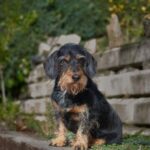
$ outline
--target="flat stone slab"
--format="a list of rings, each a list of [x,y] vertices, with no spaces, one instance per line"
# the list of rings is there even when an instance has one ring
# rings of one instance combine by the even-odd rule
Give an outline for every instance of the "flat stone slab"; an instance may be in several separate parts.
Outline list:
[[[150,136],[150,129],[149,128],[134,126],[136,125],[124,125],[123,128],[123,134],[126,135],[138,135],[139,134],[145,136]]]
[[[4,133],[0,133],[0,150],[70,150],[72,149],[68,147],[64,147],[58,148],[60,147],[52,147],[47,145],[49,144],[48,140],[40,139],[35,138],[21,133],[13,132],[2,132]]]
[[[41,42],[39,46],[39,50],[38,51],[39,55],[41,55],[45,53],[49,53],[51,49],[50,45],[46,44],[48,43]]]
[[[46,79],[47,78],[46,73],[45,73],[43,64],[40,64],[38,65],[31,71],[27,80],[28,84],[29,83],[37,82],[43,79]]]
[[[47,44],[51,46],[52,47],[56,45],[57,45],[57,43],[59,39],[59,37],[49,37],[47,40]]]
[[[124,125],[123,128],[123,134],[126,135],[135,135],[141,133],[145,131],[147,131],[147,129],[142,127],[139,127],[131,125]],[[142,133],[142,135],[143,135],[143,134]],[[149,135],[150,135],[150,134],[149,133]],[[147,134],[147,136],[148,136],[148,135]]]
[[[29,86],[29,96],[33,98],[43,97],[47,96],[51,96],[50,95],[52,92],[53,87],[54,83],[54,81],[52,81],[48,80],[48,81],[41,82],[30,84],[29,84],[28,88]]]
[[[50,104],[50,98],[48,97],[44,97],[46,98],[31,99],[26,100],[21,102],[21,111],[23,111],[25,113],[30,113],[28,114],[33,113],[40,114],[44,114],[46,113],[48,108],[48,104]]]
[[[92,54],[94,54],[96,51],[96,39],[91,39],[87,41],[86,41],[84,45],[85,48]]]
[[[133,96],[138,96],[149,95],[150,93],[150,69],[146,70],[140,71],[138,71],[126,73],[115,75],[104,76],[98,77],[94,79],[97,84],[99,89],[108,97],[115,97],[126,96],[124,97]]]
[[[147,70],[139,71],[125,73],[121,74],[105,76],[97,77],[94,79],[98,86],[99,90],[103,92],[107,97],[114,97],[127,96],[125,97],[132,96],[138,96],[149,95],[150,91],[150,69]],[[49,96],[51,93],[53,88],[54,82],[49,80],[47,81],[29,84],[29,93],[30,97],[35,98]]]
[[[108,100],[109,102],[112,106],[117,112],[121,119],[123,123],[130,124],[136,124],[143,125],[141,124],[149,125],[150,123],[150,97],[148,98],[130,98],[114,99],[110,99]]]
[[[141,66],[143,62],[150,60],[150,39],[148,39],[141,42],[124,46],[123,46],[120,48],[115,48],[105,52],[101,55],[98,57],[97,55],[96,57],[98,64],[97,70],[107,70],[111,69],[112,70],[116,70],[123,67],[128,66]]]
[[[81,39],[81,37],[76,34],[70,34],[68,35],[61,35],[59,38],[58,42],[57,42],[59,45],[63,45],[68,43],[72,43],[79,44]]]

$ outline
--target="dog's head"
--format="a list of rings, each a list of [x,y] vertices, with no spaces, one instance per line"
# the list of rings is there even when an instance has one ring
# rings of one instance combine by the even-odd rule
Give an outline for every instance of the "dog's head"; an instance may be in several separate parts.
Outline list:
[[[87,79],[88,77],[92,77],[95,75],[96,71],[96,62],[92,55],[79,45],[75,44],[65,44],[65,45],[61,47],[61,48],[50,55],[45,62],[44,65],[45,70],[47,75],[52,79],[58,79],[58,85],[60,86],[61,90],[66,91],[74,95],[78,94],[80,91],[84,90],[85,87],[87,83]]]

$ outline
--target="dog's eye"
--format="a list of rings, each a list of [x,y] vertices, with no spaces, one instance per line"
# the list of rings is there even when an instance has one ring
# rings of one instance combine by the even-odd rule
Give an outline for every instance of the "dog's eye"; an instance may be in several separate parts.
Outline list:
[[[83,58],[79,58],[78,61],[79,63],[83,65],[84,64],[86,60],[85,61],[85,57],[81,57]]]
[[[62,55],[59,59],[60,64],[68,63],[69,61],[69,57],[63,56]]]
[[[65,59],[61,59],[60,61],[60,65],[63,65],[68,63],[69,62]]]
[[[76,56],[77,59],[80,64],[84,64],[85,60],[86,59],[84,55],[80,55],[80,54]]]

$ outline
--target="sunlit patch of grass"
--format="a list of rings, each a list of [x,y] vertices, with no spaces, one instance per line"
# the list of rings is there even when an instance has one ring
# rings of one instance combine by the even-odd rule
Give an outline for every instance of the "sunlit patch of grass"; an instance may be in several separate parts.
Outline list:
[[[91,148],[91,150],[149,150],[150,148],[150,135],[149,137],[147,136],[136,135],[134,136],[125,136],[123,140],[122,144],[117,145],[117,144],[108,145],[104,145],[100,146],[96,145]]]

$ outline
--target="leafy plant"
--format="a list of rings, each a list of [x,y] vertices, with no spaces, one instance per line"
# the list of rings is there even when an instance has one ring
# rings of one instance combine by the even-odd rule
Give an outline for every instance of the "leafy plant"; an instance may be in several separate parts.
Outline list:
[[[36,120],[35,117],[36,116],[33,112],[33,114],[26,114],[20,111],[20,107],[19,104],[13,103],[15,102],[8,101],[6,104],[0,103],[0,129],[2,125],[3,127],[4,125],[7,130],[15,130],[19,131],[26,132],[34,134],[41,136],[47,136],[43,127],[48,123],[46,122],[41,122]],[[53,125],[51,121],[51,126]]]
[[[109,2],[109,9],[110,13],[116,13],[119,17],[120,23],[123,30],[125,42],[127,43],[137,41],[138,38],[141,37],[143,31],[142,30],[142,22],[145,14],[149,13],[150,11],[150,1],[148,0],[139,0],[141,1],[134,0],[130,1],[120,0],[108,0]]]
[[[9,102],[5,105],[1,103],[0,104],[0,121],[4,121],[8,122],[15,119],[15,118],[20,111],[19,110],[19,106],[11,102]]]

